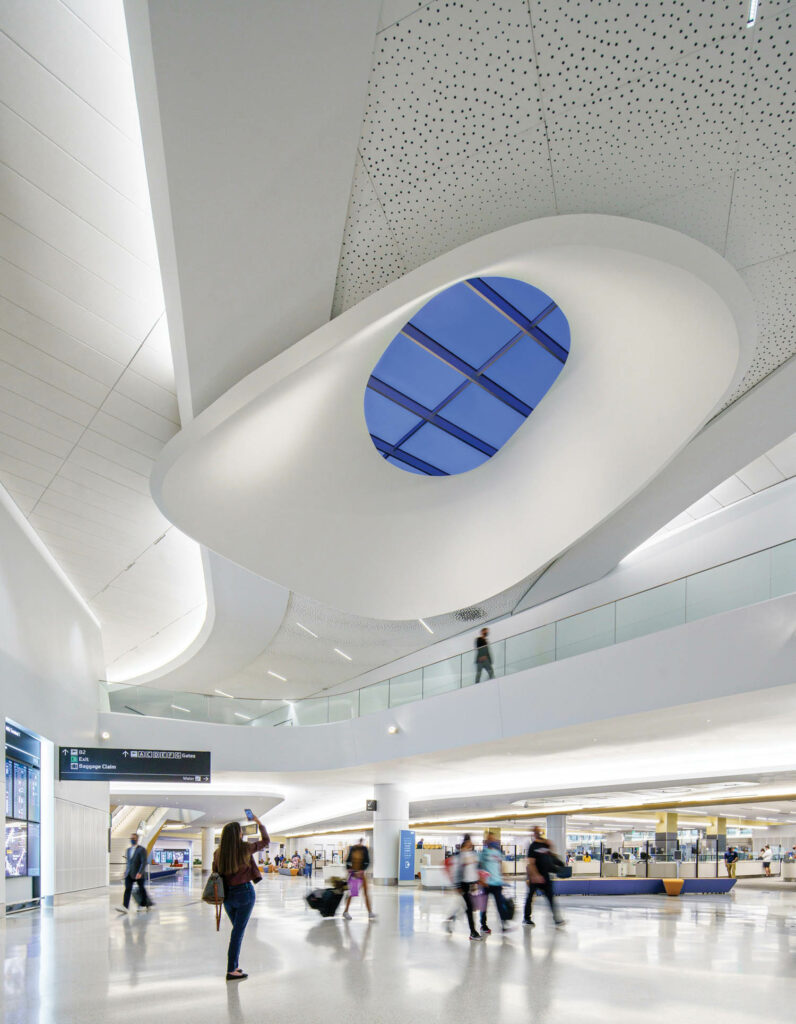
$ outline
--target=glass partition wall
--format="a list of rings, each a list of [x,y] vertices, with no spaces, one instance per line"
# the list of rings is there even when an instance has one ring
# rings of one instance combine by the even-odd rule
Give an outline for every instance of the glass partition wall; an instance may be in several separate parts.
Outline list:
[[[498,678],[619,643],[709,616],[796,592],[796,539],[491,643],[493,673]],[[319,725],[347,720],[474,685],[475,667],[472,649],[349,692],[293,701],[281,700],[260,700],[204,695],[124,684],[102,683],[110,711],[254,727],[285,727]],[[484,673],[481,683],[489,681]]]

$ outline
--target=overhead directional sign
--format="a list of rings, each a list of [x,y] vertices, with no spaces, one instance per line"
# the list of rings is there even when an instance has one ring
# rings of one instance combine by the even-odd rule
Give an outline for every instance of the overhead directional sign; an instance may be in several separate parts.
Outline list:
[[[59,764],[59,780],[64,781],[157,781],[199,783],[209,783],[211,779],[211,757],[209,751],[187,751],[68,747],[60,747]]]

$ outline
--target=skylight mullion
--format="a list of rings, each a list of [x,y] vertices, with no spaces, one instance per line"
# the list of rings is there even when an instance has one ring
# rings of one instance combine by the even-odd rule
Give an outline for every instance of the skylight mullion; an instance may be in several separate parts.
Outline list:
[[[540,328],[536,326],[541,316],[535,320],[530,320],[483,280],[479,278],[466,280],[466,284],[499,312],[527,334],[563,364],[568,356],[567,350],[548,335]],[[547,315],[553,310],[547,310],[543,315]]]
[[[368,383],[368,387],[412,412],[423,420],[490,457],[495,454],[497,449],[482,439],[474,435],[422,405],[379,379],[372,374]],[[394,446],[396,450],[423,425],[421,424],[412,430]]]
[[[394,447],[375,435],[371,434],[371,438],[375,447],[386,457],[388,456],[402,461],[411,466],[430,476],[441,476],[450,475],[449,473],[406,452],[394,449]]]
[[[483,388],[505,404],[526,417],[532,412],[531,407],[490,379],[479,376],[479,371],[427,335],[409,321],[404,327],[401,333],[476,384]]]

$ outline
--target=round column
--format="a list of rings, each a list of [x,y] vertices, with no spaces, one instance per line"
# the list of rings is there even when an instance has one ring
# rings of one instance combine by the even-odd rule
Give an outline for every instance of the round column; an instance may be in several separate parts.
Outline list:
[[[408,828],[408,799],[404,791],[391,784],[379,784],[374,786],[373,796],[377,803],[373,821],[372,873],[374,885],[397,885],[398,879],[399,847],[400,831]]]
[[[215,846],[214,828],[210,827],[206,827],[202,829],[201,839],[202,849],[201,857],[203,873],[209,873],[212,869],[212,863]]]
[[[566,815],[548,815],[546,819],[546,837],[551,843],[556,853],[564,860],[567,847],[567,819]]]

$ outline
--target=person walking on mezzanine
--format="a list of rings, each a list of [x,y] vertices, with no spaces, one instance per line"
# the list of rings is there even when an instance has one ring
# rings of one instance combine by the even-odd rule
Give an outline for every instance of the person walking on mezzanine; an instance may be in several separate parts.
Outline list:
[[[491,652],[488,641],[489,631],[487,627],[483,627],[475,641],[475,682],[477,685],[480,681],[482,672],[486,671],[490,679],[494,679],[494,672]]]

